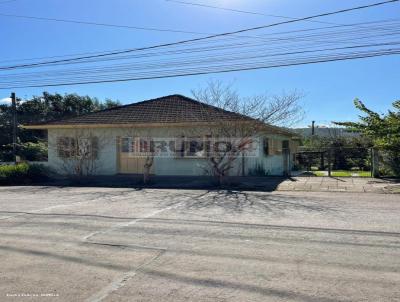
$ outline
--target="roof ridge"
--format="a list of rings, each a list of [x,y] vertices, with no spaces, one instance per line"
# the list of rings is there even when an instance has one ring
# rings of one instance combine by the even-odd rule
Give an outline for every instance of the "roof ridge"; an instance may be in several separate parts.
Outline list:
[[[217,110],[217,111],[226,113],[233,114],[237,116],[239,116],[243,118],[250,119],[248,118],[254,119],[250,117],[243,114],[238,113],[233,111],[225,110],[227,109],[222,108],[209,104],[200,101],[183,95],[177,94],[173,95],[170,96],[178,96],[183,98],[194,103],[199,104],[203,106]]]
[[[190,120],[211,120],[218,117],[226,119],[239,120],[254,120],[254,118],[218,107],[180,94],[173,94],[169,95],[128,104],[113,107],[85,114],[57,119],[36,124],[36,125],[57,124],[64,124],[75,123],[78,121],[92,120],[98,119],[100,121],[104,121],[104,117],[108,115],[108,119],[112,120],[121,116],[125,116],[125,119],[133,119],[129,114],[129,112],[136,112],[135,115],[140,116],[143,110],[145,112],[153,108],[162,108],[174,108],[175,112],[175,116],[171,118],[177,120],[182,119],[187,121]],[[162,122],[170,122],[165,119],[168,114],[167,112],[154,111],[156,116],[160,115],[165,117],[161,118]],[[152,120],[152,117],[147,117],[151,120]],[[151,103],[157,103],[154,105]]]
[[[119,109],[133,106],[138,105],[143,103],[147,103],[160,100],[161,99],[176,96],[178,96],[189,99],[191,99],[187,97],[182,95],[176,94],[171,94],[173,95],[169,95],[152,99],[149,99],[138,102],[122,105],[117,106],[104,109],[80,115],[72,116],[64,118],[56,119],[40,123],[37,124],[37,125],[57,122],[66,121],[77,118],[78,117],[85,116],[89,116],[100,113]]]

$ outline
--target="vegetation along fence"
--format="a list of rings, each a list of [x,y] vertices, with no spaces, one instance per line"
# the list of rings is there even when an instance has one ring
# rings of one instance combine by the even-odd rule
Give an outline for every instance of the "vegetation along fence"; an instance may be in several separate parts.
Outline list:
[[[394,156],[392,152],[388,152],[382,149],[376,148],[358,147],[360,148],[349,147],[309,148],[300,147],[297,153],[294,154],[294,170],[299,172],[299,175],[310,176],[349,177],[392,177],[398,175],[400,163],[400,158]]]

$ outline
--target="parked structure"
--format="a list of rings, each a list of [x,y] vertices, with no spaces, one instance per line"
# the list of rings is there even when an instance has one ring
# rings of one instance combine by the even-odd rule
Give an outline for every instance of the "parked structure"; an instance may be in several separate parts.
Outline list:
[[[225,120],[234,123],[247,123],[256,121],[249,117],[217,108],[180,95],[172,95],[159,98],[117,107],[77,117],[54,121],[45,124],[25,125],[29,129],[48,129],[49,152],[48,157],[50,167],[62,174],[74,173],[100,175],[129,174],[143,174],[147,170],[154,175],[206,175],[211,173],[206,164],[214,152],[234,148],[236,138],[231,135],[225,136],[218,131],[218,121]],[[282,175],[290,172],[293,156],[298,145],[298,136],[285,129],[264,124],[251,138],[251,146],[233,162],[229,175],[249,175],[261,170],[267,175]]]

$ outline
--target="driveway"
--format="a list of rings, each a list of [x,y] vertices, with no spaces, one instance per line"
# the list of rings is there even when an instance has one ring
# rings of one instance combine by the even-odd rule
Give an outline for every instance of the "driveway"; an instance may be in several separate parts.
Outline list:
[[[186,301],[367,301],[400,301],[400,195],[393,194],[312,192],[275,192],[271,193],[223,191],[149,189],[26,187],[0,187],[0,301]]]

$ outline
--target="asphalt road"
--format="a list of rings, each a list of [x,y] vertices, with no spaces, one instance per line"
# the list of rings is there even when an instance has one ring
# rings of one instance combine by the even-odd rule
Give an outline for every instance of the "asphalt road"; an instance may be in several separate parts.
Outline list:
[[[328,301],[400,301],[400,195],[373,194],[280,192],[273,193],[179,190],[145,190],[101,188],[0,187],[0,301],[163,301],[302,301],[321,302]]]

